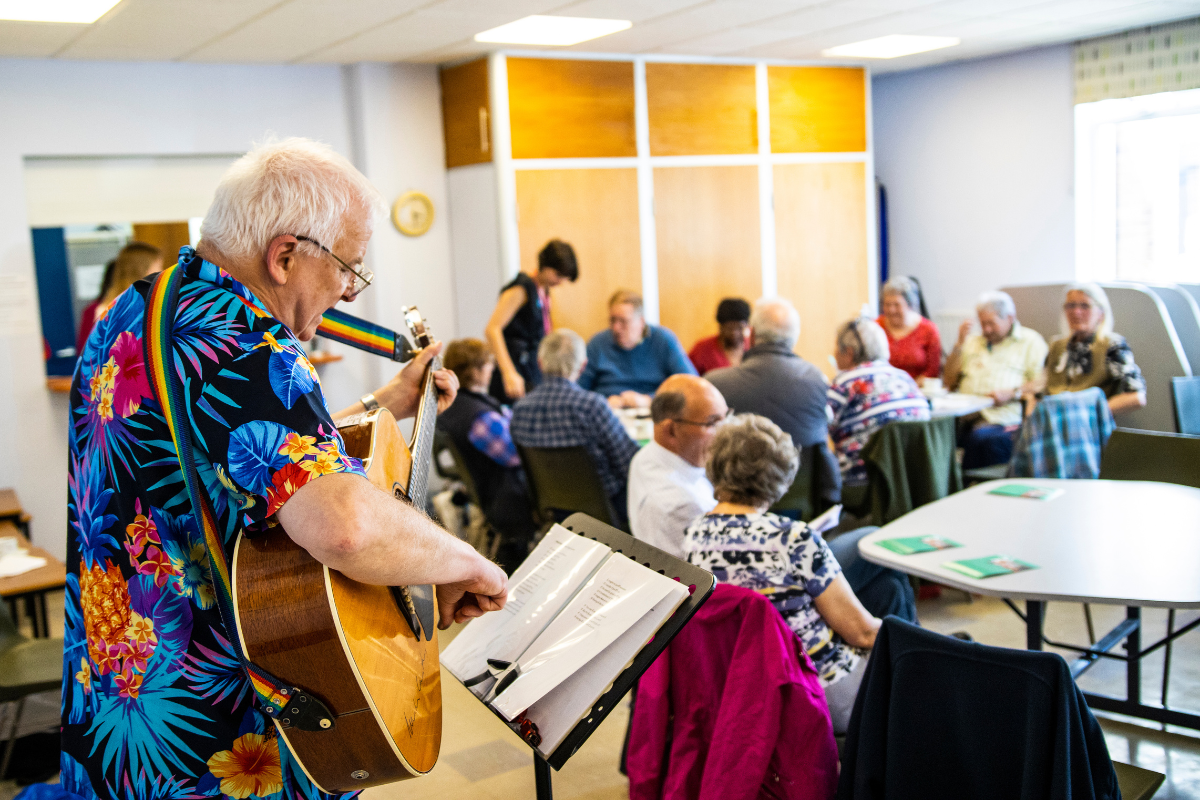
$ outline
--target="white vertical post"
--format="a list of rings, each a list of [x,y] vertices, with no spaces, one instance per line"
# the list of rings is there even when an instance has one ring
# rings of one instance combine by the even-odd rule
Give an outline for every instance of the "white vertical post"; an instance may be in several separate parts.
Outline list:
[[[654,203],[653,170],[650,159],[648,110],[645,65],[645,58],[634,58],[635,120],[639,225],[642,289],[646,321],[656,325],[659,321],[659,288],[658,277],[656,227]]]
[[[499,241],[500,245],[501,284],[508,283],[520,270],[520,253],[515,174],[512,159],[507,70],[506,56],[502,53],[492,53],[489,57],[489,96],[491,108],[491,143],[496,176]]]
[[[755,67],[756,73],[756,96],[758,152],[758,174],[762,295],[768,297],[778,294],[778,275],[776,241],[776,224],[773,194],[773,167],[771,155],[769,85],[766,63],[758,62]]]
[[[880,281],[877,193],[875,180],[873,132],[872,88],[870,69],[863,67],[866,139],[866,158],[864,168],[864,179],[866,195],[866,249],[868,264],[868,300],[873,314],[878,312],[878,296]]]

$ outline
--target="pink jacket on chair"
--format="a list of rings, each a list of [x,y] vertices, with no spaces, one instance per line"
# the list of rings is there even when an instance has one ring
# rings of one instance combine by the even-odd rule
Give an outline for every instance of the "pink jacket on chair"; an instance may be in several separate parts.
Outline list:
[[[718,585],[708,600],[639,681],[632,723],[627,762],[631,800],[752,800],[757,797],[796,800],[830,800],[837,786],[838,760],[826,699],[815,669],[793,633],[765,596],[741,587]]]

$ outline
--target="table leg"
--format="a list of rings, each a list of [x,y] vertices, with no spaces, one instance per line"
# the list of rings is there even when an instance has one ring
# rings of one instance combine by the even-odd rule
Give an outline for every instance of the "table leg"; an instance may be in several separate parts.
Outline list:
[[[1140,704],[1141,700],[1141,657],[1140,624],[1141,610],[1137,607],[1127,607],[1127,619],[1140,623],[1132,629],[1126,638],[1125,644],[1127,667],[1127,699],[1129,703]]]
[[[40,592],[37,596],[38,611],[41,621],[41,637],[45,638],[49,638],[51,634],[49,628],[49,623],[46,602],[46,596],[45,592]]]
[[[1045,608],[1045,601],[1025,600],[1027,633],[1027,650],[1043,650],[1043,627]]]

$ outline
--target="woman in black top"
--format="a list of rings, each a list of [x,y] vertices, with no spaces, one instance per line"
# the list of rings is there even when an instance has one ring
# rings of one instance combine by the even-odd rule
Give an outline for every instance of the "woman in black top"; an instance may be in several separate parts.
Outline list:
[[[490,385],[490,393],[502,402],[510,404],[540,383],[541,375],[537,362],[537,350],[542,338],[550,329],[549,290],[566,280],[574,282],[579,275],[574,249],[563,241],[555,239],[547,243],[539,253],[536,275],[521,273],[502,289],[498,302],[485,328],[485,337],[495,355],[497,368]]]

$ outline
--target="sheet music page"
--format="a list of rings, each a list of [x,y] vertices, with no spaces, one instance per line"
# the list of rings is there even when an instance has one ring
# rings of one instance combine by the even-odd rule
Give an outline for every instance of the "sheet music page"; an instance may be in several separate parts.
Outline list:
[[[528,708],[525,716],[536,725],[542,740],[537,748],[544,756],[549,756],[581,719],[589,713],[600,696],[609,690],[613,681],[628,666],[664,623],[688,596],[688,588],[673,580],[674,588],[629,629],[589,662]]]
[[[607,546],[576,534],[559,525],[554,525],[510,579],[507,603],[503,609],[472,620],[441,653],[441,664],[464,683],[488,672],[487,659],[515,662],[611,552]],[[482,697],[495,681],[488,679],[467,688]]]
[[[516,661],[517,677],[492,699],[492,706],[506,719],[510,721],[581,668],[632,627],[680,584],[618,553],[612,553],[596,573],[558,614]]]

